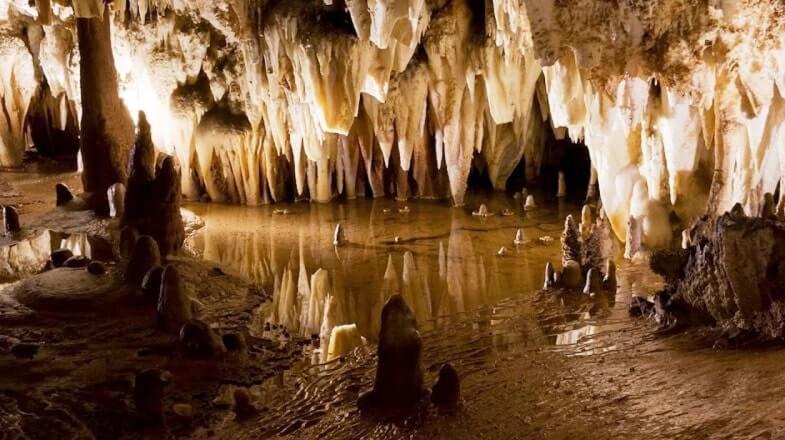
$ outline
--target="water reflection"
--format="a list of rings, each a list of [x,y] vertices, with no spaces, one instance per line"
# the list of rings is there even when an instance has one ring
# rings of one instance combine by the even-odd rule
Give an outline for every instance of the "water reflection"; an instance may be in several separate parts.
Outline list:
[[[0,244],[0,282],[14,281],[39,272],[45,267],[53,250],[64,248],[71,250],[74,255],[82,255],[92,259],[107,261],[112,259],[112,246],[110,242],[103,238],[83,233],[66,233],[50,230],[43,230],[39,231],[27,231],[24,236]]]
[[[285,211],[268,207],[254,208],[196,204],[189,207],[205,220],[205,227],[187,244],[205,259],[214,261],[273,291],[274,301],[253,331],[259,332],[264,321],[285,326],[288,332],[306,337],[320,335],[323,347],[329,341],[332,327],[354,323],[363,337],[374,342],[380,327],[381,308],[390,295],[401,292],[423,326],[438,326],[464,313],[515,295],[535,292],[542,283],[540,269],[547,259],[556,259],[558,244],[542,245],[535,239],[558,232],[558,212],[543,210],[525,215],[513,198],[497,197],[485,202],[493,213],[513,208],[515,216],[472,217],[470,208],[458,209],[439,204],[411,202],[406,205],[387,200],[359,200],[337,205],[298,204],[287,206]],[[335,224],[342,223],[347,243],[337,247],[332,243]],[[516,247],[513,242],[517,228],[522,228],[530,243]],[[501,245],[511,250],[504,256],[496,255]]]

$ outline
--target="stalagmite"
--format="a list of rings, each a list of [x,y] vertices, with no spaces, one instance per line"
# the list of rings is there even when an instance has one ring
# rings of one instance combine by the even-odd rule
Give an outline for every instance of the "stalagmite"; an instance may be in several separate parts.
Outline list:
[[[55,268],[61,267],[67,260],[73,256],[73,252],[70,249],[64,248],[53,250],[50,256],[50,262],[52,267]]]
[[[590,268],[586,275],[586,282],[583,291],[584,294],[590,295],[594,295],[598,294],[602,291],[603,287],[602,275],[600,274],[598,270],[594,268]]]
[[[572,215],[568,215],[565,219],[564,225],[564,229],[561,236],[562,264],[564,265],[569,261],[582,262],[582,257],[580,235],[577,226],[574,221]]]
[[[549,262],[547,262],[545,268],[545,273],[544,280],[543,289],[549,289],[553,287],[555,283],[555,275],[553,265]]]
[[[143,279],[149,270],[153,267],[160,264],[161,260],[160,252],[156,241],[150,236],[144,235],[139,237],[136,241],[129,259],[125,274],[125,281],[136,286],[140,286]]]
[[[344,244],[346,240],[344,231],[342,226],[339,222],[339,224],[336,224],[333,237],[333,245],[338,246],[342,245]]]
[[[143,297],[145,302],[152,305],[157,305],[161,287],[161,283],[164,270],[164,267],[160,265],[151,266],[142,279],[141,286]]]
[[[584,205],[581,212],[581,222],[579,226],[579,229],[582,240],[585,241],[588,239],[593,223],[592,212],[592,208],[588,205]]]
[[[614,292],[617,290],[618,283],[617,285],[616,264],[612,259],[608,259],[605,271],[605,275],[602,282],[603,289],[607,291]]]
[[[91,203],[95,209],[106,212],[106,191],[114,182],[126,182],[128,154],[133,141],[133,122],[125,106],[118,95],[118,77],[115,65],[115,58],[112,51],[110,7],[105,4],[101,18],[76,18],[80,58],[80,74],[82,117],[81,124],[81,155],[84,165],[82,180],[85,192],[92,195]]]
[[[537,205],[536,203],[533,195],[528,195],[525,200],[524,210],[527,211],[531,211],[537,209]]]
[[[110,218],[121,218],[123,217],[125,201],[125,186],[121,183],[114,183],[107,189],[107,197],[109,205],[109,214]]]
[[[87,266],[91,261],[89,258],[82,255],[76,255],[69,258],[63,263],[63,267],[72,268],[83,268]]]
[[[581,288],[584,280],[579,262],[572,260],[568,260],[563,266],[559,281],[564,288],[571,289],[577,289]]]
[[[482,217],[487,217],[493,215],[488,209],[485,204],[481,204],[479,208],[475,211],[472,212],[472,215]]]
[[[219,356],[225,353],[226,349],[219,335],[207,324],[201,320],[191,319],[183,324],[179,331],[178,340],[178,344],[183,353],[187,357],[205,359]]]
[[[137,239],[139,238],[139,234],[137,230],[130,226],[126,226],[121,229],[120,233],[119,248],[120,258],[128,258],[131,256],[136,244]]]
[[[129,167],[128,186],[125,193],[121,224],[132,226],[142,234],[150,235],[156,240],[163,256],[175,253],[181,248],[184,238],[184,232],[182,218],[180,211],[181,197],[181,179],[173,156],[165,156],[156,167],[156,153],[151,137],[151,130],[144,113],[140,111],[138,124],[139,126],[133,150],[133,154]],[[119,198],[119,192],[114,193]]]
[[[443,365],[439,372],[438,378],[432,390],[431,398],[432,402],[438,406],[446,408],[453,408],[460,402],[460,380],[457,372],[451,364],[448,363]]]
[[[164,268],[161,281],[157,307],[158,321],[161,328],[168,332],[173,333],[179,332],[184,323],[188,322],[192,317],[192,305],[182,280],[177,270],[174,266],[169,265]]]
[[[332,328],[329,341],[327,359],[328,362],[332,360],[345,355],[353,350],[353,349],[362,345],[362,340],[356,324],[347,324],[345,325],[339,325]]]
[[[310,297],[308,303],[308,311],[304,325],[304,329],[307,335],[318,335],[321,329],[324,309],[326,300],[330,293],[329,275],[327,271],[320,268],[311,276],[310,291]]]
[[[521,245],[525,243],[525,239],[523,231],[520,227],[519,229],[517,229],[515,238],[513,242],[516,246],[517,246]]]
[[[73,196],[68,186],[62,183],[55,184],[56,200],[56,206],[63,206],[73,200]]]
[[[18,214],[15,208],[11,206],[2,207],[3,215],[3,235],[9,235],[20,231],[21,229],[19,218]]]
[[[378,363],[373,390],[361,396],[358,401],[358,405],[363,412],[382,407],[407,407],[417,402],[423,395],[424,371],[422,361],[422,342],[414,314],[400,295],[392,295],[382,309],[382,322],[378,346]]]

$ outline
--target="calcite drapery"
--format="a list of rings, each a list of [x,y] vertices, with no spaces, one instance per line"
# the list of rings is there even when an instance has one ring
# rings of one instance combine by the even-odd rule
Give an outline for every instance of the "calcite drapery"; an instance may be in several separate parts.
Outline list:
[[[676,217],[683,227],[701,212],[721,212],[740,201],[750,213],[758,210],[764,191],[773,192],[785,168],[785,156],[775,148],[782,136],[785,45],[783,41],[783,5],[776,2],[591,1],[495,0],[479,4],[465,0],[378,0],[275,2],[244,0],[231,1],[127,0],[113,4],[112,32],[122,99],[133,115],[142,108],[150,117],[155,144],[168,153],[175,153],[183,170],[183,189],[191,197],[207,194],[211,199],[250,204],[271,202],[291,196],[287,187],[314,200],[327,201],[341,193],[351,197],[364,193],[366,182],[375,196],[398,190],[398,197],[442,195],[437,181],[444,172],[455,204],[461,203],[474,157],[481,156],[494,186],[500,190],[523,155],[531,176],[542,157],[545,130],[587,144],[605,208],[615,232],[623,239],[630,215],[639,220],[644,245],[661,246],[669,226],[664,219]],[[0,2],[0,23],[39,22],[45,31],[39,45],[42,69],[56,96],[63,91],[72,97],[76,79],[73,39],[68,39],[70,15],[100,18],[100,1],[78,0],[70,7],[40,1],[36,9],[14,0]],[[16,113],[30,101],[21,81],[29,82],[27,72],[2,72],[5,94],[14,91]],[[3,50],[21,59],[28,57],[8,25],[4,28]],[[3,133],[5,158],[16,154],[6,144],[11,135]],[[385,165],[401,170],[384,174]]]

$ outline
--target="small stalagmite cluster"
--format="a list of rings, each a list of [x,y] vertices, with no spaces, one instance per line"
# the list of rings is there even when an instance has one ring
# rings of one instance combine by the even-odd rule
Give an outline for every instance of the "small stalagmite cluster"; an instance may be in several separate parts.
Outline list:
[[[582,212],[582,220],[579,226],[570,214],[565,218],[564,227],[561,238],[562,259],[561,264],[562,270],[558,273],[550,262],[546,263],[545,272],[544,289],[562,288],[568,291],[581,290],[585,294],[593,296],[604,292],[614,294],[617,286],[616,277],[616,266],[613,258],[615,253],[616,243],[611,231],[610,223],[602,208],[599,208],[599,214],[595,221],[592,211],[598,207],[590,205],[584,205]]]

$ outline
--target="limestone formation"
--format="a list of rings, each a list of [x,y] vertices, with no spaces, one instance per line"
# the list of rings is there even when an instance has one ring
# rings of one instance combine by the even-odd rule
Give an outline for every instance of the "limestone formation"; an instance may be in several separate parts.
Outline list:
[[[517,229],[515,238],[513,242],[516,246],[517,246],[521,245],[525,243],[525,239],[523,230],[519,228],[520,229]]]
[[[481,204],[477,210],[472,212],[472,215],[480,217],[487,217],[493,215],[488,209],[486,205],[485,204]]]
[[[447,363],[442,366],[439,372],[439,376],[432,390],[431,399],[433,403],[440,407],[447,408],[455,408],[458,404],[460,400],[460,380],[457,372],[451,364]]]
[[[73,252],[69,249],[65,248],[55,249],[50,255],[50,259],[51,265],[54,268],[62,267],[67,260],[73,256]]]
[[[171,333],[175,333],[179,332],[183,325],[192,318],[192,305],[182,280],[177,270],[174,266],[168,265],[164,269],[161,282],[157,308],[159,326],[166,331]]]
[[[2,207],[3,215],[3,235],[9,235],[15,233],[21,230],[21,228],[18,214],[15,208],[11,206]]]
[[[572,215],[568,215],[565,220],[564,225],[564,229],[561,236],[562,262],[563,265],[570,261],[582,262],[582,257],[580,235],[577,226],[574,221]]]
[[[222,339],[211,327],[201,320],[191,319],[183,324],[179,332],[178,346],[185,357],[201,359],[208,359],[223,355],[226,351]]]
[[[550,262],[547,262],[545,268],[545,273],[544,280],[543,289],[549,289],[555,286],[555,274],[553,266]]]
[[[584,205],[581,212],[581,222],[579,226],[579,229],[581,237],[584,242],[589,238],[593,224],[592,208],[588,205]]]
[[[63,263],[63,267],[72,268],[82,268],[87,267],[91,260],[89,258],[82,255],[76,255],[69,258]]]
[[[637,255],[641,248],[641,228],[638,219],[631,215],[628,220],[627,227],[625,247],[624,257],[629,260],[634,258]]]
[[[83,166],[82,179],[84,190],[89,196],[88,201],[97,211],[108,212],[106,195],[108,187],[116,182],[125,182],[127,178],[126,169],[129,151],[133,138],[133,122],[124,103],[119,96],[118,78],[112,46],[111,11],[108,5],[102,7],[98,17],[83,17],[77,14],[76,27],[80,57],[79,62],[79,72],[82,110],[80,147]]]
[[[333,326],[330,336],[328,347],[328,351],[327,360],[329,361],[345,355],[347,354],[357,347],[362,346],[362,339],[356,324],[346,324],[346,325]]]
[[[520,163],[527,176],[537,177],[550,136],[586,144],[592,161],[586,200],[602,200],[616,236],[626,241],[626,222],[631,213],[644,225],[663,221],[657,211],[676,212],[680,229],[704,213],[719,214],[741,201],[747,213],[757,213],[778,184],[782,160],[776,149],[783,120],[777,91],[781,83],[784,15],[778,2],[691,2],[659,0],[645,6],[631,1],[614,9],[601,2],[493,1],[479,8],[471,1],[325,1],[269,2],[251,7],[245,2],[144,2],[129,0],[107,8],[95,1],[53,6],[50,1],[9,3],[15,13],[3,13],[4,27],[10,29],[2,45],[7,67],[0,75],[3,84],[0,165],[20,165],[30,126],[37,147],[53,128],[67,132],[71,115],[82,114],[82,152],[87,192],[103,198],[109,185],[125,181],[127,154],[133,138],[132,113],[147,112],[151,136],[158,148],[177,157],[183,190],[192,198],[253,205],[301,197],[324,202],[342,194],[351,199],[368,186],[374,196],[450,197],[462,205],[471,169],[486,172],[493,187],[501,190]],[[648,190],[633,198],[634,187],[645,181]],[[158,47],[176,34],[179,44]],[[73,63],[77,47],[85,55]],[[652,247],[644,232],[642,246]]]
[[[338,246],[344,244],[346,240],[344,231],[342,226],[339,222],[339,224],[336,224],[333,237],[333,245]]]
[[[91,261],[87,266],[87,271],[91,274],[98,276],[102,275],[106,273],[106,266],[102,263],[98,261]]]
[[[130,257],[135,247],[137,240],[139,237],[138,231],[134,228],[129,226],[126,226],[121,229],[119,243],[119,249],[120,257],[126,259]]]
[[[109,214],[110,218],[122,218],[124,210],[125,198],[125,185],[118,183],[113,184],[108,188],[107,197],[109,205]]]
[[[71,191],[68,186],[63,183],[58,183],[55,185],[56,199],[56,206],[63,206],[67,204],[74,199],[74,197]]]
[[[528,195],[526,198],[524,208],[525,211],[532,211],[538,208],[536,203],[533,195]]]
[[[141,287],[144,300],[147,304],[157,305],[161,287],[161,282],[164,269],[161,265],[154,265],[147,271],[142,280]]]
[[[161,258],[157,243],[151,236],[143,235],[137,239],[127,265],[125,273],[125,281],[130,284],[141,287],[141,283],[145,275],[151,268],[161,263]]]
[[[125,193],[125,201],[120,224],[134,227],[139,233],[152,236],[157,242],[163,256],[177,252],[182,245],[184,238],[184,228],[180,211],[181,197],[181,177],[173,156],[165,156],[156,166],[156,156],[149,125],[142,111],[139,116],[139,126],[131,160],[128,183]]]
[[[655,301],[658,315],[669,321],[684,319],[684,313],[692,321],[712,323],[724,329],[739,329],[765,338],[778,339],[785,336],[785,299],[782,295],[785,287],[785,266],[781,262],[785,254],[785,229],[780,222],[758,217],[746,217],[736,209],[717,218],[704,220],[693,229],[698,233],[693,245],[686,250],[656,252],[651,259],[651,267],[666,279],[668,286]]]
[[[422,397],[424,390],[423,386],[424,374],[422,359],[422,343],[414,314],[400,295],[392,295],[382,308],[382,320],[378,346],[378,364],[373,390],[361,396],[357,404],[361,410],[370,410],[381,407],[406,407],[414,404]]]
[[[563,266],[559,279],[561,286],[567,289],[580,289],[583,285],[584,279],[580,264],[576,261],[572,260],[568,260]]]
[[[584,294],[589,295],[597,295],[603,291],[603,278],[601,273],[595,268],[590,268],[586,275],[586,282],[583,291]]]
[[[600,209],[600,215],[592,225],[588,236],[584,241],[582,247],[582,264],[584,271],[593,268],[598,270],[605,271],[607,263],[614,257],[616,246],[616,242],[611,229],[611,224],[609,220]]]
[[[616,264],[612,259],[608,259],[606,267],[602,284],[605,291],[611,292],[615,294],[618,285],[617,281],[616,268]]]

